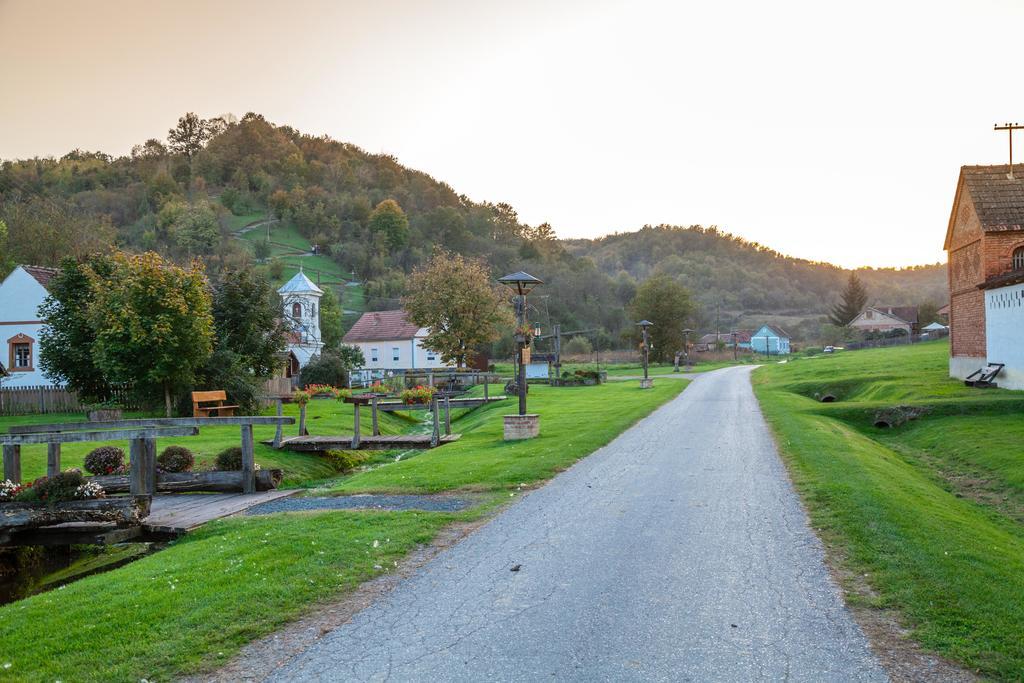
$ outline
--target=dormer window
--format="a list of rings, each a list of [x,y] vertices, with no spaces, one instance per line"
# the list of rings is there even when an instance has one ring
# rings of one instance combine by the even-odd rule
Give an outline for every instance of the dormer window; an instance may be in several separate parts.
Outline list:
[[[1016,271],[1019,270],[1024,270],[1024,246],[1015,249],[1012,254],[1012,270]]]
[[[302,304],[297,302],[292,304],[292,318],[302,318]]]

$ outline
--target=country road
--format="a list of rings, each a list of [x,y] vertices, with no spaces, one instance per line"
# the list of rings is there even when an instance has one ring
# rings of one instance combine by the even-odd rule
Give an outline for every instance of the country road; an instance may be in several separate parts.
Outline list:
[[[394,680],[399,681],[883,681],[887,678],[845,606],[823,563],[823,554],[788,480],[750,386],[748,366],[703,373],[679,397],[422,567],[415,575],[275,672],[274,681]]]

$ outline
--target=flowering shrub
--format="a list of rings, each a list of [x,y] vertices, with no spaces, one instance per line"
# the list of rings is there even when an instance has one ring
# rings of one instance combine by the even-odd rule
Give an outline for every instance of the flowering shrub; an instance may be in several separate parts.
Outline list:
[[[419,385],[413,388],[403,390],[400,395],[402,402],[408,405],[417,404],[426,404],[430,402],[436,390],[431,387]]]
[[[41,477],[35,480],[30,484],[22,487],[14,496],[14,500],[25,502],[38,502],[51,504],[74,500],[91,499],[105,497],[105,492],[99,484],[87,481],[80,470],[70,469],[50,477]]]
[[[297,389],[292,392],[291,398],[293,402],[301,406],[303,406],[307,404],[311,398],[311,394],[303,390]]]
[[[164,449],[157,459],[158,466],[162,471],[173,473],[188,472],[192,470],[195,461],[193,453],[187,448],[180,446],[171,445]]]
[[[325,396],[332,397],[336,396],[337,389],[334,386],[326,384],[310,384],[305,386],[304,391],[311,396]]]
[[[26,487],[20,484],[16,484],[9,480],[0,481],[0,502],[4,502],[14,500],[16,496]]]
[[[89,499],[102,498],[106,496],[104,489],[97,483],[90,481],[77,487],[75,491],[76,499]]]
[[[87,471],[94,475],[108,475],[122,473],[125,471],[125,454],[123,450],[117,447],[111,446],[104,446],[95,449],[85,456],[84,466]]]

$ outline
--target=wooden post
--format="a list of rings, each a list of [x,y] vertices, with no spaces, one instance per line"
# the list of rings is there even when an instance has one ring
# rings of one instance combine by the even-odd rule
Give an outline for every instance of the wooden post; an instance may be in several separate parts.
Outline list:
[[[145,468],[145,445],[142,439],[136,438],[129,441],[129,463],[130,467],[129,482],[129,492],[133,495],[145,495],[148,478]]]
[[[242,485],[244,494],[251,494],[255,493],[255,469],[253,428],[252,424],[243,424],[241,428],[242,472]]]
[[[20,445],[17,444],[3,445],[3,462],[4,478],[11,481],[16,484],[21,483],[21,460]]]
[[[434,385],[434,375],[432,371],[428,373],[428,386],[432,388]]]
[[[439,443],[439,412],[438,401],[435,394],[432,398],[432,405],[431,409],[433,414],[433,429],[431,439],[431,447],[436,447]]]
[[[156,459],[156,439],[143,439],[144,458],[145,466],[145,477],[146,493],[150,495],[155,495],[157,484]]]
[[[306,404],[300,404],[299,436],[305,436],[309,434],[306,428]]]
[[[354,428],[353,437],[351,443],[351,448],[354,450],[358,450],[360,445],[360,404],[357,402],[353,403],[354,411]]]
[[[61,454],[61,443],[49,443],[47,446],[47,476],[54,476],[60,472]]]
[[[445,435],[451,435],[451,427],[450,404],[450,398],[448,394],[445,394],[444,398],[445,412]]]
[[[489,389],[489,377],[485,374],[484,381],[484,398],[486,403],[489,399],[488,395]]]
[[[380,436],[378,420],[378,398],[375,394],[371,399],[372,417],[372,432],[374,436]]]
[[[281,447],[283,426],[281,422],[278,422],[276,426],[273,446],[276,450]],[[276,415],[280,418],[283,414],[283,400],[279,397],[275,400],[276,406]]]

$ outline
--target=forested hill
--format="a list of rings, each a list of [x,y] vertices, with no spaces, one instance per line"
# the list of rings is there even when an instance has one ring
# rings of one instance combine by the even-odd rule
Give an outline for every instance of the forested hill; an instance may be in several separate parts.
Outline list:
[[[724,310],[804,314],[827,311],[849,276],[849,271],[830,264],[794,258],[718,230],[699,226],[681,227],[663,225],[655,227],[647,226],[635,232],[619,233],[592,240],[564,240],[565,247],[573,254],[590,258],[607,274],[615,276],[623,272],[640,281],[657,272],[665,272],[687,283],[706,307],[720,304]],[[885,305],[943,304],[948,300],[946,267],[943,263],[905,268],[860,268],[855,272],[868,288],[870,302]]]
[[[76,150],[62,157],[4,161],[0,167],[0,215],[8,234],[0,230],[0,277],[16,263],[55,265],[61,257],[117,246],[131,250],[151,249],[178,260],[202,257],[214,279],[230,269],[254,265],[279,282],[301,266],[339,296],[350,321],[361,310],[398,307],[409,271],[439,248],[485,258],[496,276],[523,268],[546,281],[532,301],[537,322],[560,322],[569,329],[598,328],[603,346],[622,344],[622,334],[632,328],[627,308],[639,281],[656,271],[666,271],[692,290],[705,309],[695,325],[707,324],[719,303],[741,321],[744,314],[786,313],[814,321],[838,295],[846,274],[838,268],[789,258],[711,229],[658,227],[589,241],[557,239],[551,225],[526,226],[508,204],[472,201],[452,188],[385,155],[371,154],[351,144],[304,134],[251,113],[236,121],[233,117],[205,120],[186,114],[163,140],[145,140],[124,157]],[[904,271],[863,271],[872,300],[893,305],[945,302],[944,269],[934,266]]]

